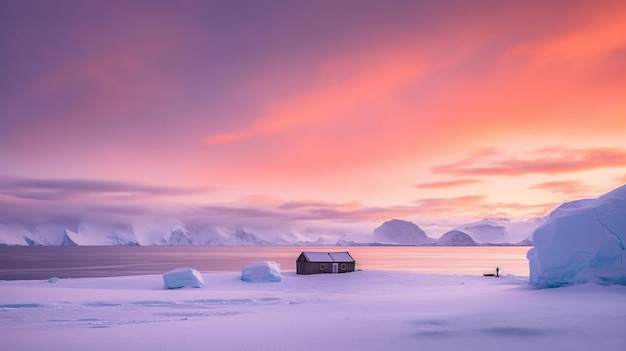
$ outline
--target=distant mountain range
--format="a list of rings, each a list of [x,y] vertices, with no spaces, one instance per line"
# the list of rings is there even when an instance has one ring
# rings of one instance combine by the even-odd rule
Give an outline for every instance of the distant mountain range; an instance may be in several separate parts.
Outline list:
[[[465,224],[445,233],[438,239],[429,237],[420,227],[412,222],[395,219],[384,223],[371,234],[365,235],[346,234],[339,238],[337,245],[422,245],[455,246],[504,245],[514,245],[525,246],[532,245],[532,233],[544,220],[538,219],[528,222],[514,222],[507,219],[489,219]]]
[[[0,245],[33,246],[113,246],[136,245],[141,246],[164,245],[341,245],[427,245],[444,246],[513,245],[524,246],[533,245],[533,235],[538,228],[546,228],[551,220],[560,213],[574,210],[582,212],[580,208],[600,201],[595,199],[584,199],[563,204],[548,217],[527,221],[512,221],[506,218],[493,218],[464,224],[451,229],[438,238],[429,237],[426,232],[413,222],[397,219],[386,221],[369,233],[321,234],[314,231],[303,232],[271,229],[258,230],[253,228],[219,227],[186,224],[180,221],[159,219],[130,225],[124,224],[89,222],[54,222],[37,225],[27,225],[8,222],[0,222]],[[599,198],[615,201],[624,197],[626,185]],[[615,217],[622,221],[613,225],[618,228],[623,228],[624,216],[621,207]],[[620,236],[618,232],[609,230],[611,238]],[[586,222],[581,227],[591,225]]]
[[[431,238],[414,222],[394,219],[383,223],[370,234],[346,234],[339,236],[318,235],[291,231],[260,231],[238,228],[217,228],[205,226],[188,226],[176,221],[163,221],[147,222],[134,225],[125,225],[105,223],[83,222],[77,224],[59,223],[52,223],[36,226],[27,226],[0,222],[0,245],[43,246],[104,246],[201,245],[435,245],[458,246],[493,245],[532,245],[532,232],[541,224],[541,220],[530,222],[512,222],[506,219],[486,220],[470,223],[457,227],[438,238]]]

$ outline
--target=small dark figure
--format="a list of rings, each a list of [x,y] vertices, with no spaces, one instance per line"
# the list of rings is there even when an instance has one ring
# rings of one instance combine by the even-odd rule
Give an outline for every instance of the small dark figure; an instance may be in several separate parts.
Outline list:
[[[499,277],[499,267],[497,267],[496,270],[496,277]]]

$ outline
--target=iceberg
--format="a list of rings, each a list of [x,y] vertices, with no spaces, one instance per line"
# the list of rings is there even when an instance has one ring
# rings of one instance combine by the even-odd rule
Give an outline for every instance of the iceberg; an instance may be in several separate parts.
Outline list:
[[[241,278],[242,281],[253,282],[279,282],[283,280],[280,270],[280,265],[273,261],[261,261],[257,262],[254,262],[245,267],[242,271]]]
[[[177,289],[186,287],[197,288],[205,287],[206,285],[200,273],[195,269],[186,267],[184,268],[175,269],[168,272],[163,275],[164,287],[166,289]]]
[[[590,282],[609,285],[615,284],[626,285],[626,184],[596,199],[584,199],[563,204],[552,212],[545,223],[535,230],[533,236],[534,248],[530,249],[527,255],[530,271],[529,283],[534,286],[544,288],[586,283]]]

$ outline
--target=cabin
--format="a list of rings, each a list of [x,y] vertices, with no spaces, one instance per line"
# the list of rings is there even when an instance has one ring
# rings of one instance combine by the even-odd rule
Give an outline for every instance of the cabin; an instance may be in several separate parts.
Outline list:
[[[297,259],[297,274],[309,274],[332,273],[337,273],[354,272],[356,267],[355,261],[348,252],[302,252]]]

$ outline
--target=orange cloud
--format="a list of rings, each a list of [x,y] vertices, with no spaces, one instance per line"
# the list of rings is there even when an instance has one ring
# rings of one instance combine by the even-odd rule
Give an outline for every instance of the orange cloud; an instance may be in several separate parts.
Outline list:
[[[574,41],[601,34],[619,27],[621,15],[616,11],[603,10],[588,20],[586,15],[599,9],[580,8],[577,4],[559,19],[559,27],[550,19],[541,18],[536,31],[529,33],[525,30],[528,22],[507,12],[503,12],[504,29],[489,21],[472,26],[469,36],[462,34],[467,29],[453,21],[445,28],[432,28],[431,36],[442,40],[419,41],[420,33],[414,33],[360,52],[362,59],[350,60],[334,52],[328,52],[324,64],[309,69],[318,73],[316,80],[290,81],[294,92],[264,103],[258,118],[243,128],[207,136],[204,140],[211,150],[238,153],[232,157],[225,153],[216,163],[230,165],[262,177],[313,177],[355,169],[365,172],[378,172],[382,169],[430,159],[469,148],[536,139],[539,146],[544,140],[582,138],[595,141],[618,138],[626,129],[626,91],[626,74],[613,74],[625,71],[624,65],[612,64],[614,72],[606,74],[607,60],[619,62],[617,58],[610,58],[621,44],[617,37],[600,44],[587,56],[567,46],[548,43]],[[542,57],[556,51],[565,52],[561,56],[580,64],[530,68],[535,57]],[[531,170],[529,164],[520,164],[530,173],[550,172],[548,168]],[[463,24],[476,23],[462,17]],[[553,44],[563,49],[545,49]],[[280,69],[268,68],[279,76]],[[240,157],[244,152],[255,157]],[[607,18],[606,30],[601,18]],[[516,167],[511,158],[509,167]],[[212,175],[220,170],[211,169]]]
[[[288,201],[281,204],[278,208],[283,210],[304,209],[327,208],[331,207],[337,209],[341,209],[348,210],[362,207],[362,204],[358,202],[336,203],[318,201],[310,200],[303,200],[301,201]]]
[[[414,187],[428,189],[444,188],[460,186],[465,185],[474,184],[482,182],[482,180],[474,179],[460,179],[458,180],[442,181],[426,183],[418,184]]]
[[[412,203],[419,209],[421,214],[425,214],[434,215],[438,214],[463,213],[469,208],[473,210],[482,205],[486,198],[485,196],[479,195],[470,195],[451,198],[433,198],[417,200]]]
[[[505,53],[505,57],[510,58],[526,57],[531,59],[530,69],[534,69],[557,64],[570,64],[574,61],[578,64],[587,60],[595,60],[599,57],[603,57],[614,51],[624,49],[626,45],[626,8],[623,2],[616,2],[612,4],[603,3],[603,6],[595,6],[591,8],[582,9],[585,13],[584,17],[579,17],[578,21],[583,23],[572,30],[563,32],[553,36],[545,37],[533,42],[510,49]]]
[[[571,196],[581,197],[581,194],[585,194],[590,191],[590,187],[582,182],[578,180],[572,180],[568,181],[553,181],[540,183],[529,187],[531,189],[537,189],[544,190],[549,192]]]
[[[366,113],[368,109],[384,106],[390,102],[400,90],[408,84],[416,81],[424,72],[424,64],[413,58],[395,54],[391,54],[387,56],[365,59],[357,64],[357,68],[351,67],[346,78],[339,74],[327,74],[333,63],[327,63],[321,70],[322,81],[314,88],[291,100],[273,102],[266,106],[266,112],[247,127],[239,130],[208,136],[204,141],[209,144],[220,144],[234,142],[254,137],[279,134],[301,128],[307,128],[313,126],[338,124],[343,120],[356,118],[360,113]],[[344,66],[338,63],[338,67]]]
[[[514,202],[507,203],[501,202],[494,203],[490,206],[494,212],[504,213],[511,212],[519,213],[523,213],[527,216],[537,217],[546,215],[553,210],[563,202],[561,201],[556,201],[552,202],[544,202],[529,204],[525,204]]]
[[[626,167],[626,150],[611,148],[571,149],[560,147],[553,147],[525,153],[522,158],[516,157],[501,159],[484,159],[480,157],[473,157],[450,164],[433,167],[433,172],[461,176],[518,176],[526,174],[561,174],[603,168]]]

